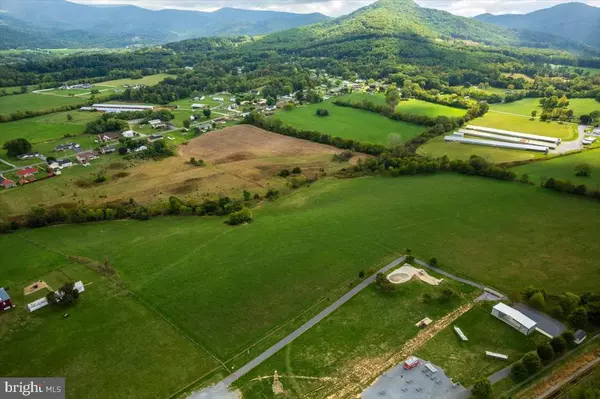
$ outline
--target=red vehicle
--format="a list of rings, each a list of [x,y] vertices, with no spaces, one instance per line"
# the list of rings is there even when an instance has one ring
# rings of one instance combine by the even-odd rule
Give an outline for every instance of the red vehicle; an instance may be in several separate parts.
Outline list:
[[[413,356],[407,358],[404,363],[403,365],[404,369],[409,370],[420,365],[420,359],[417,358]]]
[[[13,307],[11,300],[8,294],[5,290],[4,288],[0,288],[0,311],[8,310],[9,309]]]

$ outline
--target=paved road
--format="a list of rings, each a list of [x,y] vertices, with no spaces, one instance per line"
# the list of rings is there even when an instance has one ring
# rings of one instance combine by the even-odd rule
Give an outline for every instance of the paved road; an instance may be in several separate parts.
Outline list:
[[[494,373],[488,377],[488,380],[493,384],[494,384],[506,378],[510,375],[510,370],[512,366],[513,365],[510,365]]]
[[[217,386],[222,387],[228,387],[234,382],[249,372],[264,361],[286,346],[302,334],[318,323],[356,295],[373,282],[375,281],[376,273],[363,281],[351,290],[322,311],[293,332],[249,362],[218,383]],[[205,398],[215,398],[220,395],[207,395],[207,393],[214,391],[214,387],[210,387],[194,394],[190,398],[194,399]],[[404,262],[406,257],[402,256],[382,268],[378,272],[384,273]]]
[[[554,150],[549,151],[552,154],[561,154],[573,151],[581,150],[583,146],[582,141],[585,136],[584,130],[589,126],[582,125],[578,125],[578,136],[575,140],[567,141],[562,141],[560,145]]]
[[[558,336],[566,330],[566,326],[561,322],[555,319],[544,313],[538,311],[524,304],[520,303],[516,303],[511,306],[516,309],[537,323],[537,328],[538,328],[554,337]]]

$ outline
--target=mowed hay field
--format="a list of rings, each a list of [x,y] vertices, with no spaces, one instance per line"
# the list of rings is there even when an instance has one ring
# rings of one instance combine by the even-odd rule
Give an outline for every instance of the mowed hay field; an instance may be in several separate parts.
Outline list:
[[[349,164],[332,162],[331,156],[342,151],[333,147],[272,133],[247,125],[241,125],[207,133],[190,140],[188,144],[180,146],[180,154],[158,161],[134,162],[121,159],[117,156],[103,157],[92,162],[93,168],[73,167],[65,171],[62,176],[35,184],[23,186],[16,190],[0,190],[0,215],[20,215],[26,213],[35,205],[54,206],[69,206],[81,201],[91,204],[133,199],[141,203],[147,204],[166,199],[172,195],[201,201],[206,197],[217,197],[221,195],[231,195],[241,197],[243,189],[263,195],[269,188],[284,190],[287,186],[287,180],[276,175],[283,169],[291,169],[299,165],[306,177],[332,173]],[[104,170],[109,181],[81,188],[79,181],[93,181],[99,170]],[[186,163],[193,157],[209,163],[206,167],[196,167]]]
[[[220,365],[194,343],[186,338],[158,314],[114,283],[82,265],[69,263],[66,259],[24,241],[17,247],[6,247],[11,243],[0,239],[1,251],[23,251],[23,256],[31,262],[16,268],[4,263],[9,269],[3,271],[3,286],[8,288],[16,307],[3,313],[0,319],[0,349],[2,353],[0,375],[7,377],[65,375],[67,384],[66,398],[120,398],[127,397],[146,398],[167,397],[204,374]],[[28,296],[23,296],[23,287],[41,279],[57,290],[66,281],[83,281],[87,286],[75,305],[68,308],[44,308],[32,313],[27,312],[26,304],[44,295],[44,290]]]
[[[96,84],[99,86],[108,86],[121,87],[125,85],[140,85],[153,86],[159,83],[168,77],[175,77],[175,75],[166,74],[158,74],[145,76],[139,79],[132,79],[128,78],[112,80],[104,81]]]
[[[528,174],[531,181],[537,184],[550,177],[561,180],[568,180],[577,185],[582,184],[586,185],[590,191],[600,189],[600,149],[594,149],[571,155],[555,158],[541,162],[536,162],[511,168],[515,173],[522,174]],[[591,176],[587,177],[579,177],[575,175],[575,167],[580,164],[590,164],[592,169]]]
[[[396,108],[397,112],[429,116],[430,117],[442,116],[453,117],[461,117],[466,114],[466,110],[428,102],[416,99],[409,99],[404,101],[399,102]],[[352,93],[348,95],[341,96],[340,99],[354,101],[370,101],[376,104],[386,104],[385,95],[380,93],[372,94],[361,92],[357,93]]]
[[[369,286],[322,321],[234,384],[242,393],[244,398],[271,397],[273,371],[277,371],[288,397],[306,397],[310,392],[312,397],[353,397],[362,389],[357,383],[359,378],[370,382],[396,362],[404,360],[408,355],[404,345],[422,331],[415,324],[426,316],[437,321],[478,295],[472,287],[445,280],[442,286],[432,286],[417,280],[398,285],[393,293],[382,293],[373,285]],[[447,300],[442,298],[441,290],[451,288],[459,294]],[[424,300],[429,295],[430,301]]]
[[[479,156],[494,164],[529,160],[544,157],[544,155],[528,151],[524,151],[465,144],[454,142],[448,142],[444,140],[444,135],[432,139],[417,148],[417,154],[434,158],[438,158],[447,155],[450,160],[467,160],[473,155]]]
[[[252,345],[355,278],[360,270],[377,269],[397,257],[408,247],[420,258],[438,257],[444,269],[491,285],[507,292],[521,290],[532,282],[554,293],[570,290],[576,292],[595,289],[600,273],[597,265],[600,249],[588,241],[596,232],[600,209],[594,201],[564,195],[525,185],[465,176],[445,174],[423,177],[324,180],[253,210],[255,221],[247,226],[229,227],[218,217],[163,217],[144,222],[126,221],[61,226],[21,231],[17,234],[1,236],[3,260],[15,270],[45,261],[43,256],[33,257],[27,250],[32,242],[63,254],[82,256],[102,261],[106,256],[117,270],[126,287],[175,325],[195,342],[224,361],[244,352]]]
[[[524,116],[512,115],[491,110],[481,117],[472,120],[468,124],[473,125],[493,128],[539,135],[560,138],[563,140],[574,140],[577,136],[577,125],[570,123],[548,122],[542,122],[537,119],[532,121],[529,117]]]
[[[45,94],[28,93],[24,94],[11,95],[0,97],[0,114],[7,115],[19,111],[41,111],[58,107],[65,105],[84,104],[87,98],[82,97],[68,97]]]
[[[375,144],[388,145],[388,134],[393,133],[399,134],[404,141],[408,140],[422,132],[424,128],[420,126],[400,121],[396,121],[372,112],[346,107],[339,107],[328,101],[321,102],[323,103],[300,106],[291,111],[281,111],[276,113],[275,117],[279,119],[284,123],[301,130],[309,130],[343,138],[356,140],[362,142]],[[316,116],[316,110],[320,108],[328,108],[330,115],[325,117]]]
[[[539,103],[540,98],[526,98],[521,100],[509,103],[490,104],[490,110],[497,111],[527,116],[531,116],[532,111],[537,111],[539,117],[543,110]],[[569,99],[569,104],[567,108],[573,110],[575,116],[579,116],[585,114],[595,111],[600,111],[600,102],[599,102],[592,98],[576,98],[574,99]]]
[[[85,124],[99,117],[99,113],[72,111],[68,111],[19,120],[10,122],[0,123],[0,144],[18,138],[26,138],[30,143],[35,144],[61,138],[67,135],[77,135],[83,133],[85,128]],[[72,120],[68,121],[68,115],[71,115]]]

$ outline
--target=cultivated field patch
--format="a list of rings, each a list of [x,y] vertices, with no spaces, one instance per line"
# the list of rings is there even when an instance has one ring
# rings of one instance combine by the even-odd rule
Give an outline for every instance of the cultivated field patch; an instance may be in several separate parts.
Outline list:
[[[421,133],[425,129],[421,126],[399,121],[395,121],[378,114],[363,110],[335,106],[330,100],[317,104],[312,104],[298,107],[291,111],[280,111],[274,116],[283,122],[298,129],[315,131],[348,139],[353,139],[361,142],[385,145],[389,144],[388,137],[390,133],[396,133],[405,141]],[[320,108],[328,108],[330,115],[325,117],[317,116],[315,111]]]
[[[32,93],[28,93],[24,94],[19,94],[0,97],[0,113],[6,115],[19,111],[23,112],[28,111],[41,111],[58,107],[65,105],[82,104],[85,102],[86,98],[76,97],[68,97],[47,95]]]
[[[130,78],[112,80],[101,82],[96,85],[103,86],[107,86],[122,87],[126,85],[140,85],[153,86],[159,83],[163,80],[168,77],[174,77],[174,75],[164,74],[157,74],[145,76],[139,79],[128,79]]]

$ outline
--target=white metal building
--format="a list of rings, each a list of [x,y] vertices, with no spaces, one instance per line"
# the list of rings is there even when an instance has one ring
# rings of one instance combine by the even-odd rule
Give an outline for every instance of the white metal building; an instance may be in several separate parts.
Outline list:
[[[528,139],[554,143],[559,144],[561,143],[561,139],[552,137],[538,135],[528,134],[529,133],[516,132],[499,129],[484,127],[472,125],[467,125],[466,128],[472,130],[503,135]]]
[[[128,112],[148,110],[153,110],[153,106],[142,105],[130,104],[92,104],[91,108],[98,111],[113,113],[124,112]]]
[[[514,328],[526,335],[530,335],[534,331],[537,324],[536,322],[517,310],[503,303],[497,303],[492,309],[491,314],[504,322]]]

